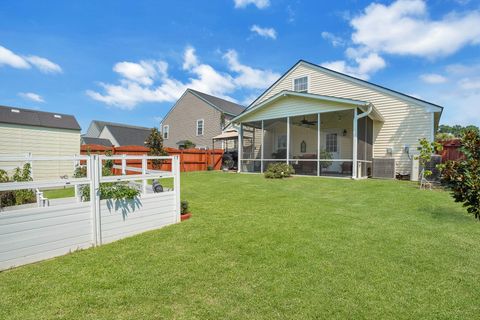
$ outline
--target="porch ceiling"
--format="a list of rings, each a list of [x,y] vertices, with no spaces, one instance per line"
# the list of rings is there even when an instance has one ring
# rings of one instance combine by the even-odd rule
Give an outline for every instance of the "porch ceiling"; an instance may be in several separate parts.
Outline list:
[[[250,121],[254,121],[272,119],[285,117],[319,113],[331,112],[345,110],[350,110],[358,107],[365,112],[371,104],[369,102],[357,100],[320,95],[290,91],[283,91],[268,99],[263,102],[248,109],[233,119],[232,122],[240,123]],[[369,116],[374,120],[383,121],[383,118],[373,105],[373,109]]]

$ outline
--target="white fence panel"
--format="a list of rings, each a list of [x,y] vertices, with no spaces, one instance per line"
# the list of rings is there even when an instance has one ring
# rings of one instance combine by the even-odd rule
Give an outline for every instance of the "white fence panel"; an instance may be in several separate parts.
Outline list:
[[[126,205],[124,204],[117,206],[114,201],[106,200],[101,200],[101,225],[102,243],[107,243],[143,232],[156,229],[176,222],[175,201],[175,195],[172,191],[161,193],[142,196],[138,202],[132,201],[128,201]]]
[[[142,174],[101,177],[101,162],[109,157],[93,155],[92,156],[66,157],[66,160],[87,161],[87,178],[65,180],[17,182],[0,183],[0,191],[27,189],[83,184],[89,184],[91,191],[90,195],[92,202],[75,202],[51,206],[0,211],[0,270],[47,259],[66,254],[73,251],[107,243],[143,232],[180,222],[180,170],[178,157],[126,156],[125,159],[142,159]],[[142,195],[134,200],[99,200],[99,184],[106,182],[127,181],[142,180]],[[174,177],[174,190],[160,193],[147,193],[147,180],[164,178]],[[150,170],[146,168],[148,159],[172,159],[172,172]],[[0,157],[0,161],[24,161],[24,158],[12,157]],[[45,157],[32,157],[28,160],[49,160]]]
[[[0,270],[49,258],[92,246],[92,232],[90,208],[90,203],[75,203],[49,207],[24,209],[4,212],[0,214]]]

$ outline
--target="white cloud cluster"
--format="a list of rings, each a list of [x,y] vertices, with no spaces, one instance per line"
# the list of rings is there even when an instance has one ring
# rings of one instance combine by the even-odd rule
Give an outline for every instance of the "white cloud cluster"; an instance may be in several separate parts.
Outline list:
[[[431,59],[451,55],[468,45],[480,45],[480,11],[474,11],[466,12],[462,14],[453,11],[440,19],[431,19],[428,13],[426,2],[422,0],[398,0],[388,5],[373,3],[367,6],[361,14],[350,19],[350,23],[353,29],[351,40],[354,46],[346,49],[347,59],[324,63],[325,66],[365,79],[386,66],[383,56],[387,54],[394,55],[411,55]],[[324,32],[321,37],[332,42],[334,46],[339,44],[338,40],[332,33]],[[426,76],[421,79],[430,83],[440,83],[445,80],[438,77]]]
[[[266,70],[257,69],[243,64],[239,61],[237,52],[233,50],[228,51],[222,56],[227,64],[227,69],[232,73],[222,72],[209,65],[200,62],[193,47],[188,46],[184,51],[182,68],[189,74],[187,81],[181,81],[170,76],[168,72],[168,63],[164,61],[144,60],[137,62],[119,62],[113,67],[113,71],[120,75],[119,84],[98,83],[103,89],[103,93],[92,90],[86,92],[91,98],[122,109],[132,109],[140,103],[149,102],[175,102],[188,87],[210,94],[235,101],[230,95],[237,90],[256,90],[266,88],[278,78],[279,74]]]
[[[264,28],[260,27],[257,25],[253,25],[250,30],[253,32],[254,32],[260,36],[266,38],[270,38],[275,40],[277,36],[276,30],[273,28]]]
[[[259,9],[263,9],[268,7],[269,5],[270,7],[270,1],[268,0],[234,0],[235,9],[236,8],[244,8],[249,5],[251,4],[256,6]]]
[[[351,20],[351,25],[355,30],[352,36],[352,40],[355,44],[366,47],[372,51],[403,55],[413,55],[431,58],[439,56],[446,56],[454,53],[466,45],[480,44],[480,14],[477,10],[463,14],[458,14],[453,12],[438,20],[429,19],[426,3],[421,0],[397,0],[388,6],[376,3],[369,5],[362,14]]]
[[[17,94],[19,95],[19,96],[27,100],[34,101],[32,102],[44,103],[45,101],[41,95],[31,92],[21,92]]]
[[[328,41],[335,47],[343,46],[345,45],[345,41],[340,37],[336,36],[330,32],[324,31],[321,34],[322,38]]]
[[[423,82],[431,84],[439,84],[447,82],[448,80],[445,76],[438,74],[430,73],[428,74],[424,74],[420,75],[420,78]]]
[[[62,69],[59,65],[45,58],[33,55],[25,56],[19,55],[4,47],[0,45],[0,66],[4,65],[19,69],[29,69],[33,66],[39,70],[44,73],[61,73]]]

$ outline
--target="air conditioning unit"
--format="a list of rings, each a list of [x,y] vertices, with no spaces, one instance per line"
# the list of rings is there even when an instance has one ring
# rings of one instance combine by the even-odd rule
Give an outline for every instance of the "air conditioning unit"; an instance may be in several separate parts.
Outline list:
[[[395,179],[396,175],[396,162],[394,158],[373,158],[372,161],[372,178],[391,179]]]

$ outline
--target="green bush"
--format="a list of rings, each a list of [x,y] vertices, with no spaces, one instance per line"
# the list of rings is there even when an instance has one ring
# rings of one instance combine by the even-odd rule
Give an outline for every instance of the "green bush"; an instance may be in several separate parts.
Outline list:
[[[291,175],[295,173],[295,172],[292,166],[286,163],[273,163],[275,164],[270,164],[267,169],[264,173],[265,178],[274,179],[281,179],[286,177],[290,177]]]
[[[442,167],[442,182],[452,191],[452,195],[456,202],[461,202],[468,212],[474,215],[476,219],[480,219],[480,134],[474,130],[464,132],[462,143],[461,152],[465,155],[464,159],[457,161],[449,161]]]
[[[182,200],[181,203],[181,213],[182,215],[185,214],[189,213],[189,202],[186,200]]]
[[[35,192],[30,189],[21,189],[23,190],[9,191],[4,191],[0,192],[0,207],[4,207],[9,206],[26,204],[35,202],[36,200]],[[14,181],[18,182],[27,181],[32,181],[31,174],[31,166],[28,162],[22,167],[24,168],[17,167],[14,172],[14,173],[10,179],[6,171],[0,169],[0,182],[9,182]]]

